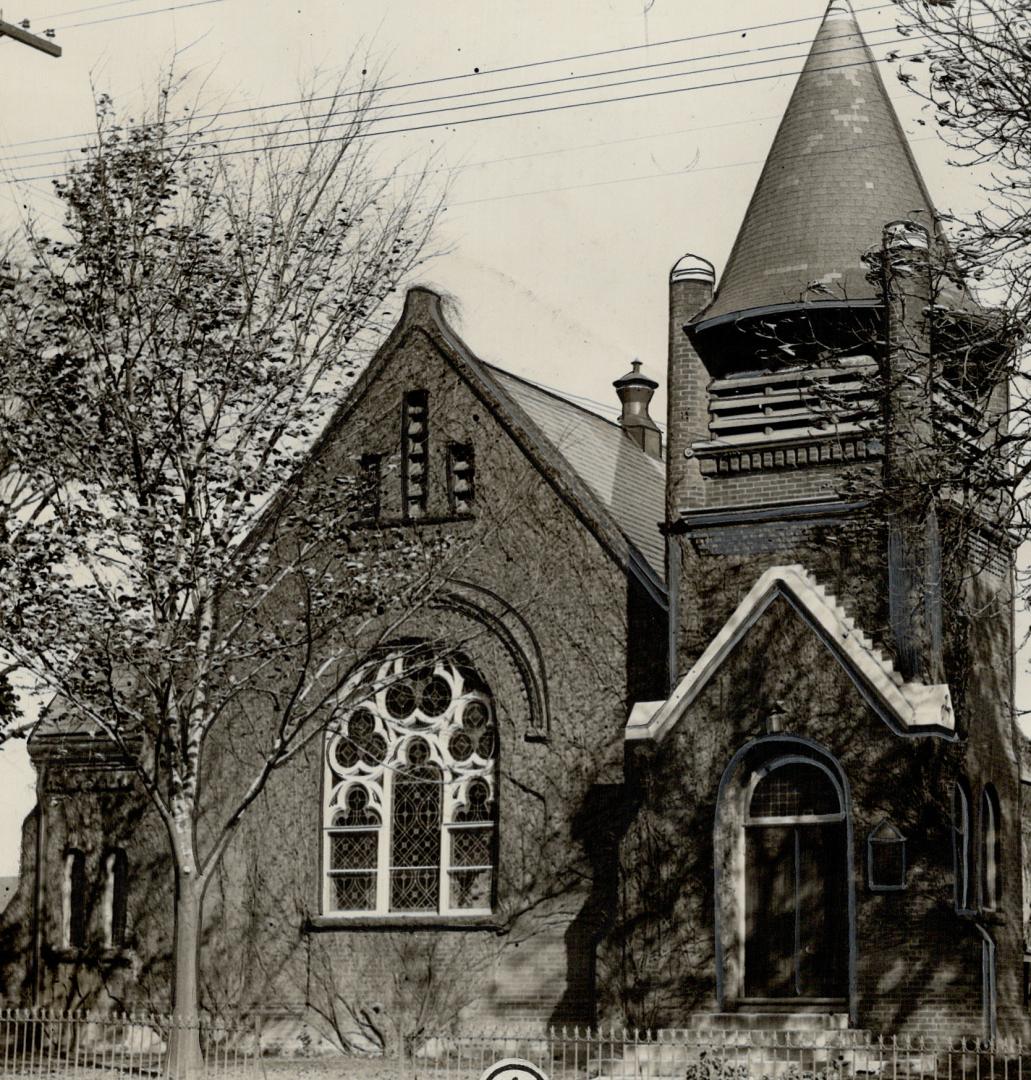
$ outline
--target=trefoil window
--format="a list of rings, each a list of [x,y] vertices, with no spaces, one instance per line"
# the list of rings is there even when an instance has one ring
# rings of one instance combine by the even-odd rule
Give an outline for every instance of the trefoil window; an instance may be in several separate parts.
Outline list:
[[[325,800],[323,810],[323,914],[362,915],[484,914],[492,910],[496,861],[497,743],[493,703],[485,684],[466,664],[430,659],[424,651],[410,648],[369,666],[357,678],[367,696],[327,736],[325,748]]]

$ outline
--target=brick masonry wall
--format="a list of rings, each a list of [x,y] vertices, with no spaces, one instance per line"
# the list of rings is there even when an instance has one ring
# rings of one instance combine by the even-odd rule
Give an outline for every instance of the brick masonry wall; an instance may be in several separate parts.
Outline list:
[[[248,814],[207,894],[202,974],[206,1002],[225,1007],[311,1007],[342,1033],[378,1027],[384,1038],[461,1015],[467,1023],[586,1023],[594,1019],[595,952],[615,908],[615,823],[622,819],[622,731],[631,701],[655,695],[665,664],[628,661],[628,627],[634,627],[639,655],[662,655],[666,631],[661,611],[643,589],[629,587],[625,571],[510,439],[498,419],[447,364],[430,336],[414,327],[324,447],[310,475],[313,486],[356,473],[362,453],[383,454],[382,515],[400,537],[448,538],[465,552],[453,575],[490,591],[520,614],[543,656],[551,728],[546,741],[536,740],[525,680],[509,646],[469,613],[442,605],[409,616],[391,635],[458,642],[494,696],[500,738],[499,857],[496,909],[489,929],[461,929],[438,919],[385,928],[368,919],[362,926],[312,930],[321,891],[319,871],[322,758],[318,740],[273,782]],[[134,989],[116,991],[125,1005],[165,1001],[172,878],[155,822],[141,810],[130,862]],[[255,694],[228,721],[208,750],[202,842],[255,766],[265,707]],[[429,502],[425,525],[402,524],[399,471],[401,394],[415,387],[429,391]],[[89,793],[79,791],[56,806],[45,856],[45,937],[56,941],[60,903],[60,850],[74,829],[88,851],[99,852],[111,825],[89,810]],[[446,453],[450,441],[473,443],[476,457],[476,510],[472,516],[453,517],[447,504]],[[103,979],[97,963],[86,957],[76,970],[81,1004],[97,999]],[[46,974],[45,1001],[67,1001],[64,969]],[[354,641],[354,663],[385,626],[389,611]],[[341,557],[383,535],[372,529],[349,533]]]
[[[953,776],[972,767],[969,743],[900,738],[872,713],[844,672],[830,661],[823,646],[781,600],[775,603],[675,729],[655,751],[644,749],[634,771],[641,780],[642,809],[628,831],[622,854],[624,883],[620,926],[605,962],[626,979],[612,978],[612,987],[624,986],[622,999],[614,992],[607,1005],[637,1024],[677,1025],[688,1012],[718,1010],[715,979],[714,872],[712,837],[720,778],[734,753],[749,742],[775,732],[819,742],[839,763],[850,790],[853,844],[850,864],[842,869],[855,887],[858,1024],[874,1030],[981,1034],[981,940],[971,918],[954,913],[949,798]],[[1019,897],[1019,867],[1010,829],[1005,849],[1008,904],[995,916],[986,916],[999,948],[999,1030],[1021,1034],[1023,1021],[1014,1000],[1019,955],[1011,936],[1010,904]],[[903,893],[876,893],[867,884],[866,837],[886,817],[907,837],[908,879]],[[1004,776],[993,773],[1003,801],[1009,805]]]

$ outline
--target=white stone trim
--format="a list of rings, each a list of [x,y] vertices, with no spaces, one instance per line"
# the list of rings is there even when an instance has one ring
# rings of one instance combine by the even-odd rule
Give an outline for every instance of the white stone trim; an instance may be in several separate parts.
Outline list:
[[[747,633],[777,597],[783,597],[811,625],[871,703],[887,719],[894,722],[903,732],[951,734],[956,728],[949,687],[945,684],[928,685],[904,681],[889,657],[876,647],[826,589],[801,565],[775,566],[764,572],[666,702],[653,709],[653,702],[635,704],[625,729],[626,739],[660,741],[676,724]]]

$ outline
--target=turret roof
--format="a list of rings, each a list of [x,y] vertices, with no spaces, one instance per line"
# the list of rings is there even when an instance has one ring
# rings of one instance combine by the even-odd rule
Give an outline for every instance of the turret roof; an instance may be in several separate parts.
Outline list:
[[[875,290],[866,280],[861,255],[879,244],[884,223],[909,217],[933,228],[933,206],[875,63],[847,0],[831,0],[778,130],[706,319],[755,307],[831,298],[824,289],[806,294],[807,286],[817,281],[837,299],[873,298]]]

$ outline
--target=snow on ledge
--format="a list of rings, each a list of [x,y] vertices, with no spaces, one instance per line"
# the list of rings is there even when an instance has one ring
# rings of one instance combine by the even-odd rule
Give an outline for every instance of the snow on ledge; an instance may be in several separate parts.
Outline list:
[[[782,596],[820,637],[852,679],[873,709],[900,734],[920,734],[955,735],[955,719],[948,685],[905,682],[888,656],[875,646],[825,588],[801,565],[775,566],[764,572],[688,673],[680,681],[666,702],[639,702],[634,705],[625,730],[625,739],[661,741],[695,700],[742,639],[775,599]]]

